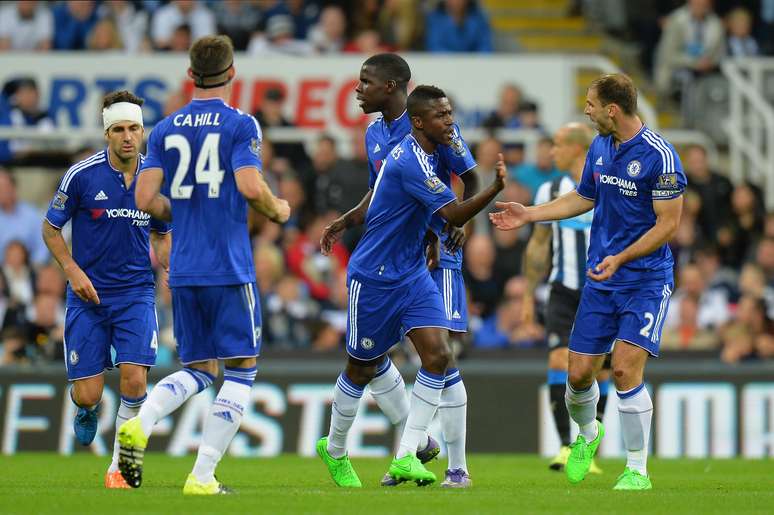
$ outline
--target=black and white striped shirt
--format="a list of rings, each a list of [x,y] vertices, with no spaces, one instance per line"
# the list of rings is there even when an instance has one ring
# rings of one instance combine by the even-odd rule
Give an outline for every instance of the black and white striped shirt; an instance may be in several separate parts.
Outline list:
[[[580,290],[585,283],[587,255],[593,214],[593,210],[570,219],[544,223],[550,223],[552,227],[552,267],[549,279],[549,284],[557,282],[573,290]],[[576,189],[576,184],[570,177],[565,175],[541,185],[536,193],[535,204],[543,204],[560,196]]]

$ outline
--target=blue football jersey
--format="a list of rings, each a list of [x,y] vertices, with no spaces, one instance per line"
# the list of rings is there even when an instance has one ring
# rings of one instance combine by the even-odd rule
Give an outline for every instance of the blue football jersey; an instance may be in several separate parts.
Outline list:
[[[247,203],[237,188],[234,174],[241,168],[250,167],[261,168],[260,152],[262,135],[259,124],[253,117],[227,105],[219,98],[209,99],[195,99],[178,111],[165,118],[154,127],[148,142],[148,154],[142,169],[161,168],[164,174],[163,191],[171,199],[172,225],[175,231],[170,260],[170,286],[210,286],[252,283],[256,280],[247,223]]]
[[[400,117],[388,123],[380,116],[367,127],[365,138],[366,153],[368,157],[369,173],[369,188],[373,189],[375,181],[382,164],[388,153],[406,137],[411,131],[411,124],[408,114],[405,110]],[[468,147],[460,133],[459,127],[455,124],[454,128],[455,134],[451,146],[438,146],[439,160],[436,173],[439,178],[447,187],[451,187],[451,174],[462,175],[475,167],[476,163]],[[440,217],[435,217],[432,223],[432,228],[441,238],[441,251],[439,267],[444,268],[461,269],[462,263],[462,249],[454,253],[445,252],[445,243],[448,236],[442,230],[446,222]]]
[[[673,199],[682,195],[687,181],[678,155],[673,146],[644,125],[637,135],[615,148],[613,136],[597,136],[592,143],[588,152],[581,181],[576,190],[581,196],[594,201],[594,212],[589,245],[587,266],[592,269],[609,255],[616,255],[631,245],[656,224],[656,216],[651,202],[666,199]],[[673,257],[666,243],[654,252],[624,264],[612,277],[603,282],[587,281],[587,285],[595,288],[606,289],[659,286],[673,282]]]
[[[391,288],[408,284],[423,273],[428,273],[425,262],[423,243],[432,215],[439,209],[456,199],[455,195],[440,179],[436,173],[440,157],[438,149],[432,154],[425,153],[412,135],[408,135],[385,159],[373,188],[373,193],[366,217],[366,230],[349,261],[348,271],[350,278],[366,284]]]
[[[154,219],[146,213],[137,210],[134,198],[135,179],[127,189],[122,173],[110,164],[107,150],[103,150],[71,167],[64,175],[47,211],[46,220],[53,226],[60,229],[70,220],[72,224],[72,251],[73,259],[89,278],[97,292],[102,306],[130,300],[142,299],[154,301],[154,275],[151,267],[149,237],[150,229],[164,234],[170,230],[168,224]],[[93,305],[83,301],[67,287],[67,306],[72,307]],[[140,155],[138,169],[142,166],[143,156]]]

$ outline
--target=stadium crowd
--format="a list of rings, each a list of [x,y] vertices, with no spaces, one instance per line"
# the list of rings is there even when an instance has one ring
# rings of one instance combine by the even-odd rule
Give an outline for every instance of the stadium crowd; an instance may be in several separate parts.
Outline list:
[[[45,2],[23,1],[0,5],[0,49],[23,51],[80,50],[138,52],[187,50],[192,39],[215,32],[231,35],[237,49],[256,54],[283,53],[306,55],[339,52],[371,53],[379,50],[492,51],[492,39],[486,14],[475,3],[462,0],[427,4],[410,0],[372,0],[345,2],[274,1],[162,2],[147,0],[140,2]],[[360,201],[368,186],[363,127],[352,132],[352,158],[340,157],[335,140],[323,133],[310,149],[300,143],[271,143],[271,127],[294,126],[283,113],[283,91],[269,89],[256,116],[265,130],[262,153],[264,174],[273,191],[291,204],[292,218],[281,227],[252,213],[251,226],[257,279],[261,298],[264,345],[270,349],[310,349],[325,353],[343,348],[347,314],[346,264],[361,232],[350,230],[329,256],[321,255],[318,243],[325,225]],[[690,146],[679,150],[689,182],[680,229],[671,244],[677,264],[676,289],[668,311],[661,348],[665,351],[714,351],[726,363],[774,358],[774,213],[765,212],[761,191],[750,183],[731,184],[723,170],[712,170],[704,147]],[[0,238],[0,366],[62,360],[65,280],[57,264],[53,264],[39,233],[46,205],[34,205],[18,197],[15,166],[25,157],[25,142],[5,141],[0,146]],[[464,269],[471,319],[467,348],[492,349],[541,347],[545,345],[542,322],[524,325],[521,316],[526,282],[522,276],[522,258],[531,230],[494,231],[484,213],[472,222],[473,230],[466,244]],[[473,148],[481,183],[490,183],[499,151],[505,153],[511,179],[500,198],[530,204],[539,185],[564,173],[553,165],[550,133],[537,142],[533,160],[526,160],[523,146],[501,143],[496,128],[530,128],[542,131],[539,109],[515,83],[503,87],[498,106],[481,124],[493,133]],[[0,125],[33,126],[44,130],[52,124],[39,100],[35,80],[22,77],[4,84],[0,105]],[[157,312],[161,331],[159,364],[172,364],[174,358],[171,295],[158,268]],[[765,40],[749,42],[749,34],[728,44],[729,51],[770,48]],[[171,113],[187,101],[178,92],[169,97],[165,111]],[[67,159],[73,164],[96,150],[87,147]],[[449,39],[448,23],[465,28]],[[668,27],[677,21],[666,21],[663,38],[668,38]],[[547,289],[543,286],[537,300],[544,302]],[[772,4],[764,0],[755,16]]]

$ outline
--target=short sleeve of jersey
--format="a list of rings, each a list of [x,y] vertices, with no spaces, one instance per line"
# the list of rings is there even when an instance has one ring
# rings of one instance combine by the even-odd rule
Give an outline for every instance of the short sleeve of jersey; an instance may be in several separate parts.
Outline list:
[[[410,159],[406,159],[407,162],[402,164],[401,168],[403,181],[403,185],[407,193],[421,204],[429,208],[433,213],[452,201],[456,200],[456,196],[440,179],[437,175],[431,172],[425,172],[418,162],[412,163]]]
[[[234,172],[241,168],[248,167],[255,167],[259,170],[262,170],[261,152],[262,132],[260,126],[255,118],[250,115],[244,115],[241,119],[239,125],[234,133],[233,149],[231,159],[231,165]]]
[[[73,169],[70,169],[63,177],[57,190],[49,205],[46,215],[46,220],[56,228],[60,229],[72,218],[79,206],[79,189],[78,175],[71,175]]]
[[[469,148],[460,133],[459,128],[455,123],[454,130],[454,134],[451,145],[440,147],[443,160],[449,171],[459,176],[474,168],[477,164]]]
[[[165,234],[171,231],[171,224],[157,219],[155,218],[151,218],[150,223],[150,228],[151,230],[161,234]]]
[[[650,182],[651,196],[653,200],[665,200],[677,198],[683,194],[687,184],[687,180],[677,153],[670,148],[670,154],[666,154],[664,158],[658,158],[654,160],[652,178]]]
[[[596,185],[593,174],[593,155],[595,146],[592,144],[587,154],[580,182],[576,189],[577,193],[588,200],[594,200],[596,195]]]
[[[152,168],[162,168],[162,163],[161,161],[163,153],[163,149],[161,145],[161,134],[162,130],[161,125],[156,125],[150,134],[147,145],[146,155],[144,161],[141,165],[140,171]]]
[[[552,181],[548,181],[543,183],[538,189],[534,200],[534,204],[538,205],[546,203],[550,201],[551,189]],[[554,221],[545,221],[543,222],[538,222],[538,223],[550,225]]]

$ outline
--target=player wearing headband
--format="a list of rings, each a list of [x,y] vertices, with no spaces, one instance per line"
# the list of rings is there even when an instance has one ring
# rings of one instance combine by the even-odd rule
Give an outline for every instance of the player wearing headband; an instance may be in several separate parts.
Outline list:
[[[73,384],[69,394],[77,409],[74,419],[75,438],[83,445],[90,445],[96,436],[98,411],[104,385],[104,370],[119,366],[121,399],[116,420],[116,428],[136,414],[146,397],[147,370],[156,363],[158,325],[155,311],[154,274],[151,265],[150,244],[161,265],[167,268],[170,246],[169,226],[136,209],[134,197],[135,178],[145,157],[138,152],[143,141],[142,100],[126,90],[107,94],[104,99],[102,112],[107,148],[74,165],[65,173],[49,206],[42,229],[44,241],[68,278],[64,357],[68,378]],[[118,445],[115,441],[112,461],[104,480],[106,488],[129,488],[118,471]],[[61,229],[70,220],[72,229],[72,254],[62,236]],[[111,359],[111,346],[115,352],[115,358]]]

